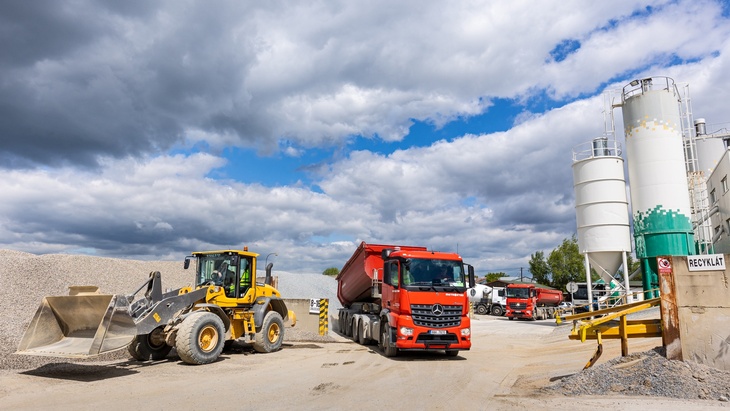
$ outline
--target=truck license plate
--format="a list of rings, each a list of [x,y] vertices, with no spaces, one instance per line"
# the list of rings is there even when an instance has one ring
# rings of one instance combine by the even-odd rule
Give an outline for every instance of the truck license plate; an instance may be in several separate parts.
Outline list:
[[[432,334],[437,334],[441,335],[446,334],[446,331],[444,330],[430,330],[429,333]]]

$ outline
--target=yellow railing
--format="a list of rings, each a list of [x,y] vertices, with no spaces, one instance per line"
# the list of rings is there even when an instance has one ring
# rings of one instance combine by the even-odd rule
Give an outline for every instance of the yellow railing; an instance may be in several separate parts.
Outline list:
[[[622,356],[628,355],[628,338],[646,338],[662,336],[661,319],[629,320],[625,316],[660,305],[660,298],[651,299],[589,312],[564,316],[556,315],[556,322],[573,321],[573,328],[568,339],[579,340],[584,343],[588,339],[596,339],[598,343],[597,351],[584,368],[589,368],[597,361],[603,351],[602,338],[615,339],[621,339]]]

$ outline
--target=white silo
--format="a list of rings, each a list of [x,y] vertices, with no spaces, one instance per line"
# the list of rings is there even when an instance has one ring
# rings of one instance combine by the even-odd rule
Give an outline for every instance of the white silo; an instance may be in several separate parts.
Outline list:
[[[696,139],[695,140],[699,171],[704,173],[706,179],[711,173],[717,165],[725,150],[723,140],[707,134],[706,129],[706,122],[704,118],[699,118],[694,121]]]
[[[658,281],[655,257],[665,255],[682,256],[694,254],[694,242],[691,218],[691,211],[681,126],[680,94],[673,80],[667,77],[653,77],[633,81],[623,89],[621,106],[623,115],[630,190],[633,214],[636,255],[642,262],[645,296],[651,298],[658,295]]]
[[[620,146],[616,141],[605,138],[598,138],[578,146],[573,151],[573,172],[579,249],[586,259],[586,283],[591,284],[590,267],[600,274],[607,284],[611,282],[620,266],[624,266],[624,287],[627,294],[630,290],[626,263],[627,253],[631,251],[631,239],[629,221],[629,214],[624,173],[624,164]],[[592,302],[591,292],[588,300]]]

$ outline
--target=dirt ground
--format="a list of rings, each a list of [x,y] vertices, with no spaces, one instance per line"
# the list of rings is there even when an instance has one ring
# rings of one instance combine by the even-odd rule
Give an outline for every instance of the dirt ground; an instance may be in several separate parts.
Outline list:
[[[375,346],[361,346],[343,338],[333,343],[294,342],[285,344],[281,352],[258,354],[245,344],[240,344],[214,364],[198,366],[185,365],[172,354],[168,359],[154,363],[127,361],[77,364],[63,360],[35,369],[19,371],[7,370],[0,372],[0,408],[17,410],[142,409],[207,409],[268,410],[301,409],[334,410],[406,409],[411,410],[615,409],[648,411],[730,409],[730,404],[704,400],[680,400],[652,397],[629,397],[613,395],[573,397],[546,394],[539,389],[581,370],[596,349],[596,343],[567,340],[570,325],[557,328],[553,321],[507,321],[505,317],[477,316],[472,322],[473,345],[471,350],[451,358],[439,353],[404,353],[393,359],[383,357]],[[646,351],[662,344],[660,338],[629,340],[629,352]],[[619,341],[606,341],[600,364],[620,355]]]

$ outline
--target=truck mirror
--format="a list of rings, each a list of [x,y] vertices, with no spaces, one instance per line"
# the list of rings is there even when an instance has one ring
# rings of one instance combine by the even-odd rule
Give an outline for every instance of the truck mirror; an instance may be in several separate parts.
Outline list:
[[[469,280],[468,278],[469,288],[473,288],[475,285],[474,271],[474,267],[471,265],[467,265],[468,267],[468,272]]]

